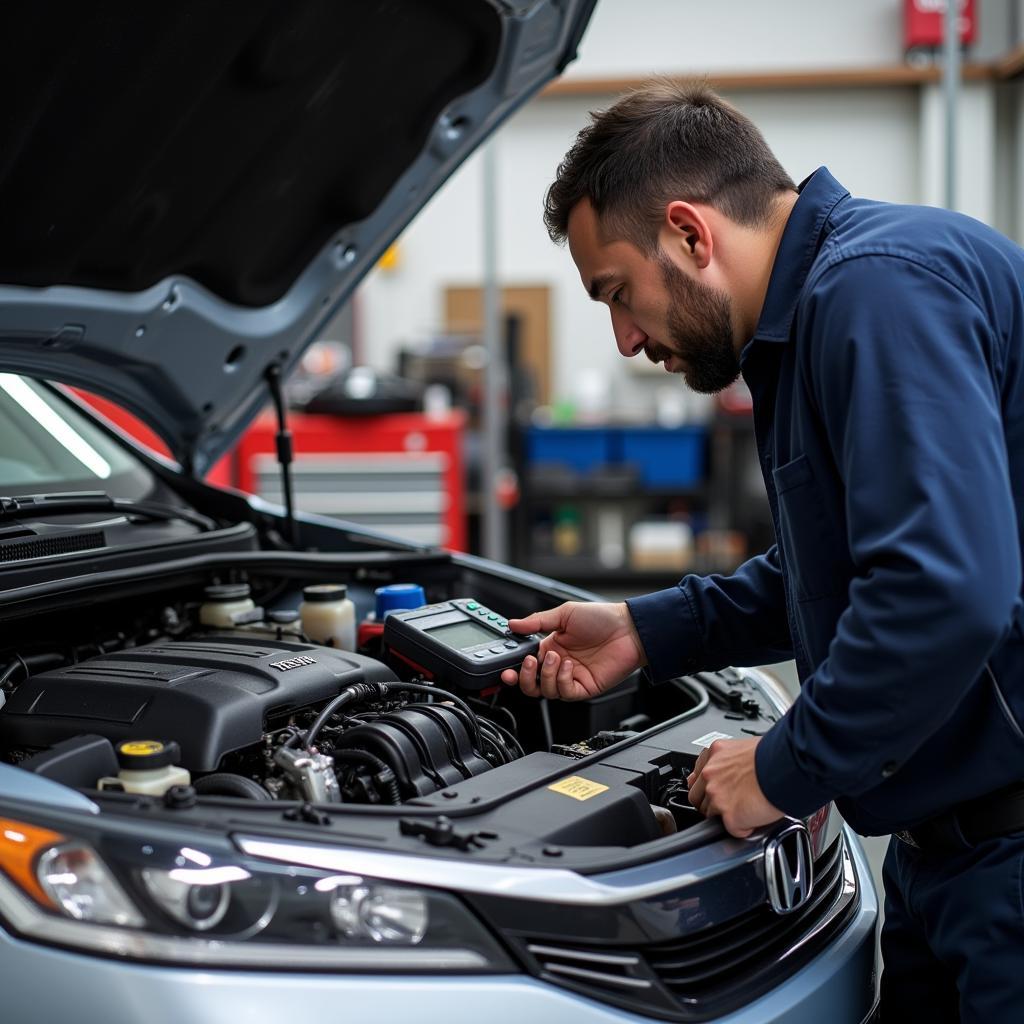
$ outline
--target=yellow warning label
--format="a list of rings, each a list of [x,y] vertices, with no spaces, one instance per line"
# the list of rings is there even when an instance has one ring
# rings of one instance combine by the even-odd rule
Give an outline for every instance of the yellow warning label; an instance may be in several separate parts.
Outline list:
[[[569,776],[547,787],[551,790],[581,801],[589,799],[607,790],[608,786],[588,780],[579,776]]]
[[[121,744],[119,750],[125,754],[134,756],[149,755],[161,752],[164,748],[164,744],[158,741],[129,741]]]

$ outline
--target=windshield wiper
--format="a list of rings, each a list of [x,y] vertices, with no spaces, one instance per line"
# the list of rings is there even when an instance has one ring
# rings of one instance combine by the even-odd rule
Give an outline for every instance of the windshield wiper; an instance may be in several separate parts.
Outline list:
[[[192,510],[161,503],[114,497],[101,491],[83,491],[46,494],[11,496],[0,496],[0,519],[22,519],[32,515],[70,514],[112,511],[127,515],[135,515],[157,520],[180,520],[191,523],[206,532],[218,529],[215,521]]]

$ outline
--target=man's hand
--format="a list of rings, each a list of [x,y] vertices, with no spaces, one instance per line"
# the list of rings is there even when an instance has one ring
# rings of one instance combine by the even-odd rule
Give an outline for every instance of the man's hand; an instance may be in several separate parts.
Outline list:
[[[518,683],[523,693],[529,696],[566,700],[580,700],[594,697],[610,689],[647,662],[631,616],[625,603],[590,603],[568,602],[556,608],[531,614],[524,619],[509,619],[509,626],[516,633],[548,632],[540,644],[538,657],[527,656],[518,674],[514,669],[507,669],[501,674],[502,681],[510,686]]]
[[[735,837],[746,838],[758,827],[769,824],[783,817],[783,813],[767,801],[759,785],[755,769],[755,751],[760,738],[735,740],[717,740],[702,751],[688,780],[690,803],[706,816],[720,815],[727,831]]]

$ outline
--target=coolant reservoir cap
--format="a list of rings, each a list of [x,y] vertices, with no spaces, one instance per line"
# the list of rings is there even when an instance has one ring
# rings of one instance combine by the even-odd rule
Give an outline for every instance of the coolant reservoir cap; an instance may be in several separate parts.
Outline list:
[[[423,606],[426,602],[423,587],[416,584],[392,584],[380,587],[375,590],[376,606],[376,617],[378,621],[382,621],[388,612],[401,609],[417,608]]]
[[[311,603],[324,603],[343,600],[347,597],[348,586],[344,584],[318,584],[306,586],[303,590],[303,600]]]
[[[120,767],[129,770],[149,770],[177,764],[181,756],[179,744],[174,741],[163,742],[158,740],[136,739],[123,741],[117,745],[116,751]]]
[[[224,603],[247,599],[251,596],[251,589],[248,583],[235,583],[231,584],[216,584],[205,586],[204,594],[207,601],[217,603],[224,602]]]

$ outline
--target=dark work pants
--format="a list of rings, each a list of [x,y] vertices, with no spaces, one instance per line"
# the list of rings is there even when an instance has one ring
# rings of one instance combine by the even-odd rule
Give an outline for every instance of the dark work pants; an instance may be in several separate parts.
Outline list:
[[[1024,832],[949,851],[916,850],[893,836],[884,864],[885,914],[882,937],[881,1021],[885,1024],[913,1021],[1000,1024],[1022,1024],[1024,1015]]]

